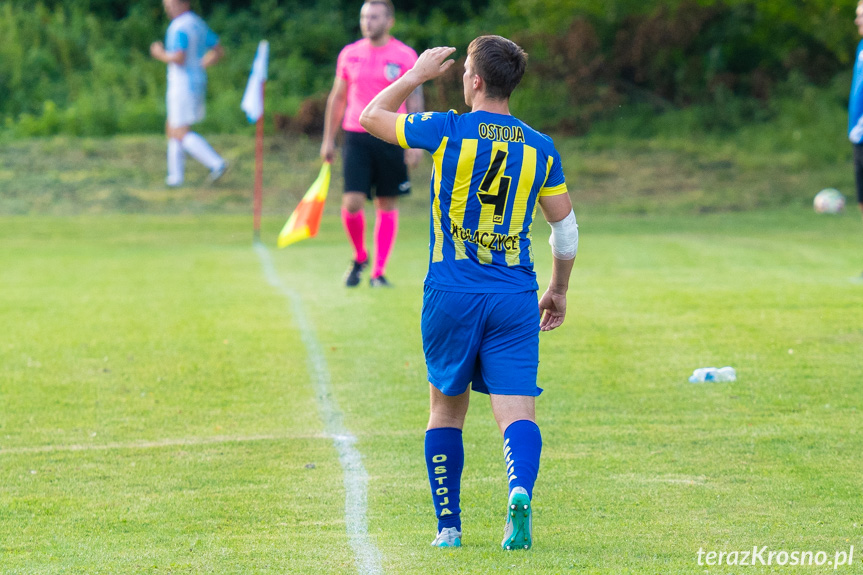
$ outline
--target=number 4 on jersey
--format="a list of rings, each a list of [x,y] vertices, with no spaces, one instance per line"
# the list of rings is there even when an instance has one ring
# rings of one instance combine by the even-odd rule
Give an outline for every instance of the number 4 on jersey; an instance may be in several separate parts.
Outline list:
[[[479,199],[483,204],[494,206],[494,211],[493,220],[494,224],[502,224],[503,222],[507,202],[507,198],[511,182],[511,177],[501,174],[505,168],[507,152],[499,149],[495,151],[492,162],[479,187],[481,193],[477,194]],[[500,173],[500,179],[498,190],[494,191],[491,190],[492,184],[495,179]]]

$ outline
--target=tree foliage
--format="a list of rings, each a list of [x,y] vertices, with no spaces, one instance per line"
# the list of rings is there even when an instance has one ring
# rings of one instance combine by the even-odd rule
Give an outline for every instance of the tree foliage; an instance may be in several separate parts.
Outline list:
[[[755,114],[789,78],[822,85],[847,72],[857,38],[853,20],[856,0],[467,0],[441,0],[432,2],[398,1],[396,35],[418,50],[441,44],[457,46],[459,59],[473,36],[486,33],[506,35],[518,41],[530,54],[529,72],[514,99],[521,115],[541,128],[586,130],[592,120],[624,105],[638,102],[657,108],[717,105],[736,100],[741,114]],[[87,134],[161,130],[164,116],[165,67],[148,56],[149,43],[163,37],[168,22],[158,1],[146,0],[0,0],[0,116],[7,128],[22,134],[78,133]],[[313,3],[288,0],[192,0],[192,8],[202,14],[221,38],[229,56],[210,73],[209,130],[235,130],[244,124],[238,105],[257,42],[264,37],[271,42],[271,59],[268,101],[269,112],[293,116],[307,98],[321,98],[332,83],[335,59],[341,47],[359,36],[357,17],[363,0],[323,0]],[[427,88],[430,107],[458,107],[461,99],[460,74],[452,74]]]

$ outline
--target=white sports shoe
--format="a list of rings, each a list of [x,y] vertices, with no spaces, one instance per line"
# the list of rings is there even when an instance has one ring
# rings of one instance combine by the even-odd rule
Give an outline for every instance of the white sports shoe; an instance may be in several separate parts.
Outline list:
[[[431,546],[440,547],[461,547],[461,532],[454,527],[447,527],[449,528],[444,528],[440,531],[435,539],[431,544]]]
[[[223,162],[221,167],[215,169],[210,172],[206,179],[206,183],[211,184],[217,182],[228,170],[229,166],[227,162]]]

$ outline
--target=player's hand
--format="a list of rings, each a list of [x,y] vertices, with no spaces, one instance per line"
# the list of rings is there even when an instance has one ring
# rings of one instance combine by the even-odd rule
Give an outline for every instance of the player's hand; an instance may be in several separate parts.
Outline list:
[[[423,150],[410,148],[405,150],[405,163],[409,168],[413,168],[417,166],[421,160],[423,154]]]
[[[151,56],[158,59],[165,54],[165,49],[163,43],[160,41],[155,41],[150,46],[150,52]]]
[[[566,312],[566,295],[547,290],[539,300],[539,307],[541,315],[540,322],[540,331],[550,331],[558,327],[563,323]]]
[[[335,151],[335,147],[333,143],[328,141],[324,140],[321,145],[320,156],[323,161],[331,163],[333,162],[334,155]]]
[[[439,77],[454,64],[454,60],[447,60],[448,57],[454,53],[456,49],[453,47],[435,47],[424,51],[419,57],[412,69],[412,71],[418,75],[420,80],[424,82]]]

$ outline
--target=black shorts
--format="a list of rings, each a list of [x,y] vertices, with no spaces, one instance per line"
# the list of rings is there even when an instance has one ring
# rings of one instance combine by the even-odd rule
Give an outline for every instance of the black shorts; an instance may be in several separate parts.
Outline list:
[[[409,194],[411,185],[404,160],[404,151],[400,146],[383,141],[367,133],[346,131],[343,152],[344,188],[345,192],[363,192],[372,200],[372,187],[374,187],[374,195],[380,197],[391,197]]]
[[[863,144],[856,144],[853,149],[854,149],[853,157],[854,161],[854,166],[856,185],[857,197],[858,203],[863,204]]]

